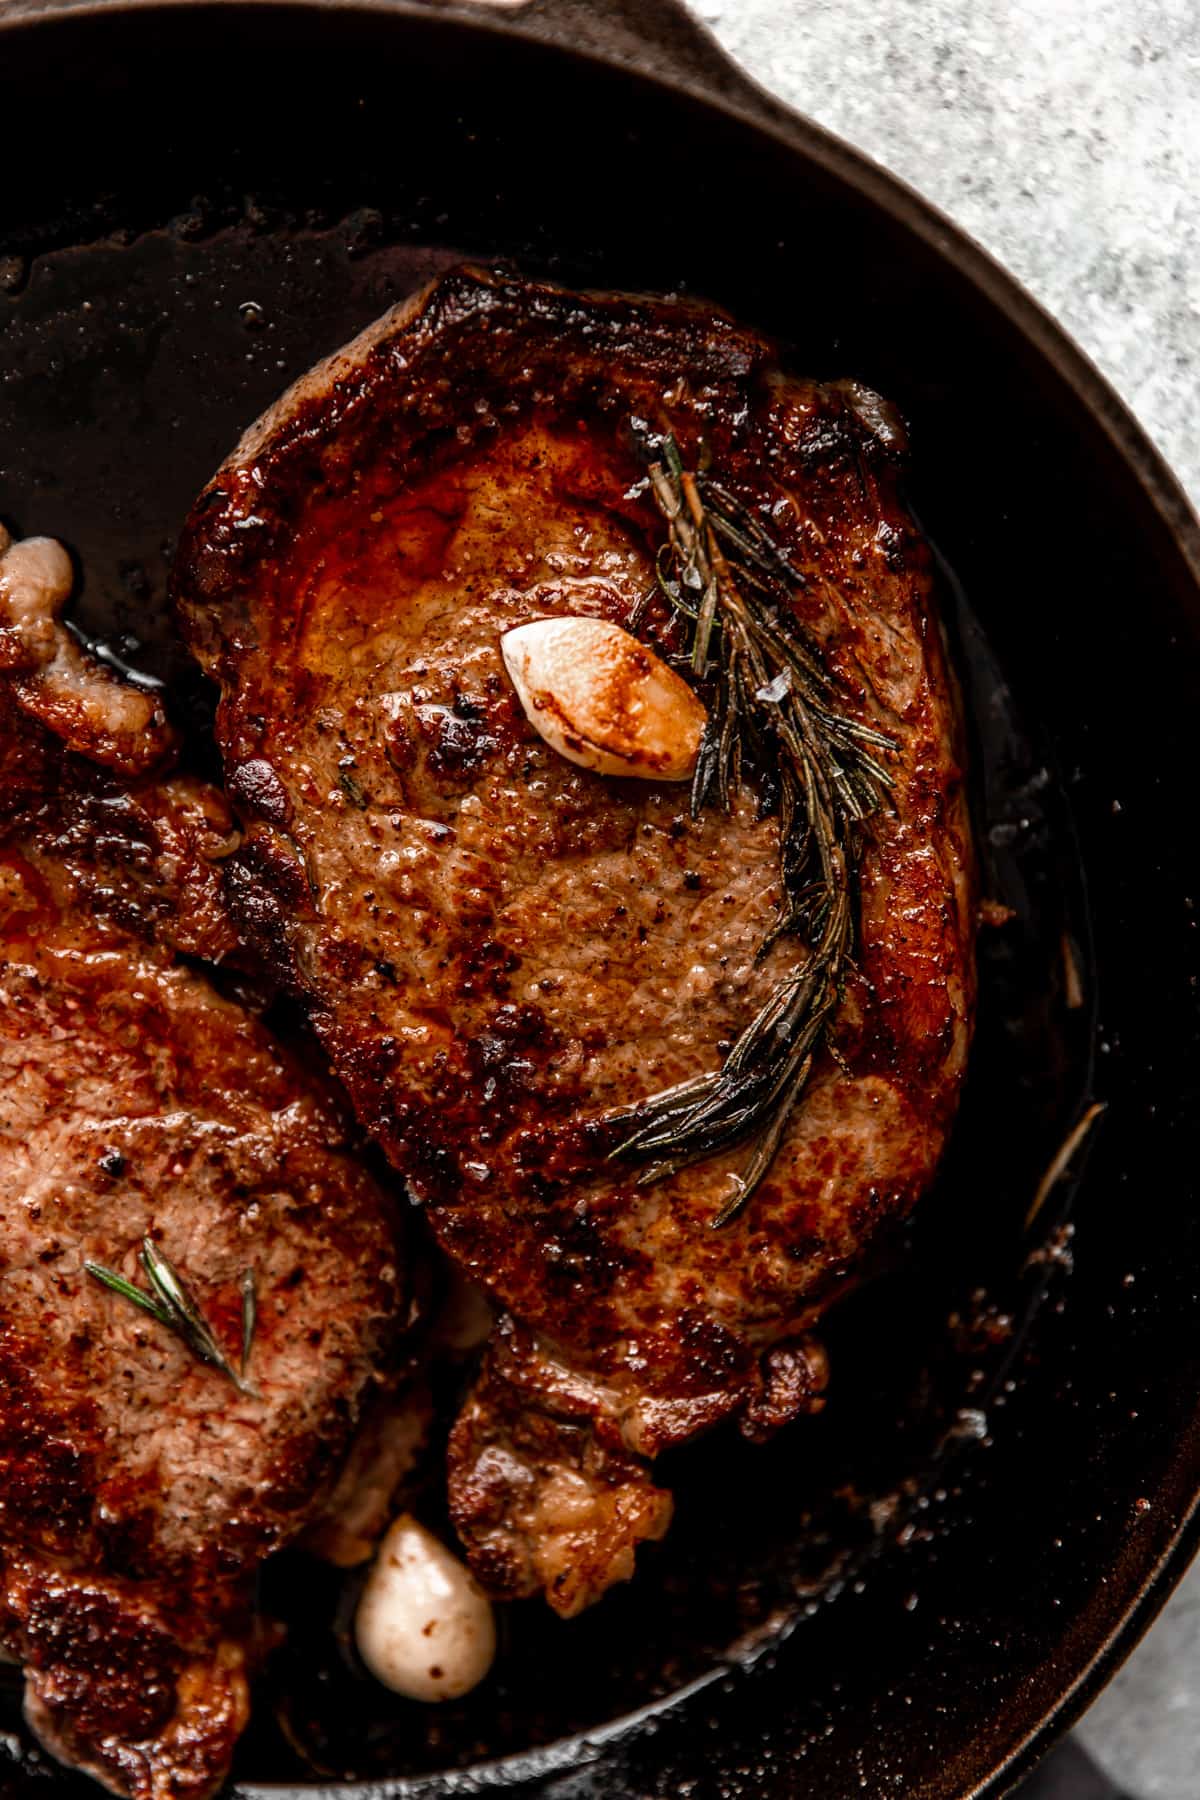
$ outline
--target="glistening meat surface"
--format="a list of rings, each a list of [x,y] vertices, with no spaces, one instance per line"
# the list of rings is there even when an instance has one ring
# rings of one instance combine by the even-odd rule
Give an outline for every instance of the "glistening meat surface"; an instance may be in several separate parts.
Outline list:
[[[176,563],[177,600],[188,641],[222,689],[217,735],[248,840],[226,877],[242,925],[305,1005],[365,1125],[407,1177],[446,1251],[506,1309],[451,1443],[451,1507],[478,1572],[502,1594],[537,1591],[570,1613],[631,1569],[634,1545],[665,1528],[670,1504],[648,1475],[654,1454],[731,1414],[758,1436],[819,1401],[824,1361],[805,1333],[856,1276],[881,1225],[907,1211],[931,1178],[956,1107],[974,1006],[972,865],[954,693],[932,604],[928,555],[896,495],[896,428],[874,395],[781,376],[771,344],[701,306],[577,294],[486,273],[458,271],[307,376],[248,436],[193,508]],[[832,1035],[768,1177],[740,1219],[711,1231],[743,1155],[734,1148],[646,1188],[612,1150],[611,1111],[713,1068],[804,947],[788,937],[755,957],[780,908],[778,820],[754,790],[691,820],[684,787],[596,775],[567,764],[529,728],[500,660],[500,634],[535,617],[582,613],[628,624],[650,588],[663,527],[646,488],[637,435],[670,428],[689,466],[704,457],[803,573],[796,612],[820,641],[849,713],[894,738],[892,812],[880,819],[861,866],[861,944]],[[651,605],[638,629],[669,652],[665,607]]]
[[[27,1718],[48,1749],[133,1800],[201,1800],[221,1787],[248,1710],[248,1676],[268,1639],[252,1616],[256,1566],[311,1518],[344,1462],[358,1413],[389,1368],[404,1293],[387,1196],[343,1148],[347,1128],[328,1092],[281,1049],[258,1019],[181,960],[176,950],[221,958],[236,942],[218,901],[217,861],[231,846],[233,823],[221,795],[185,778],[127,781],[73,758],[0,688],[0,1423],[0,1644],[25,1666]],[[243,1273],[252,1272],[257,1314],[243,1392],[172,1333],[86,1272],[89,1260],[148,1288],[138,1251],[147,1238],[189,1284],[233,1369],[240,1363]]]

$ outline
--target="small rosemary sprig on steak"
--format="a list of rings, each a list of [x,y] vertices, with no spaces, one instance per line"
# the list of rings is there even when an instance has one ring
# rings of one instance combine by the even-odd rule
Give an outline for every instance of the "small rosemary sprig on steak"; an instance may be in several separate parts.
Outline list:
[[[854,889],[865,821],[885,802],[892,778],[877,754],[895,749],[894,740],[839,711],[837,689],[818,642],[797,620],[791,601],[806,581],[761,523],[709,474],[685,469],[674,436],[667,435],[649,469],[649,485],[669,531],[658,560],[658,585],[675,615],[688,623],[687,656],[692,676],[713,695],[690,794],[693,818],[712,799],[726,812],[750,768],[778,798],[783,898],[780,917],[758,952],[760,959],[780,936],[799,932],[808,940],[808,955],[778,985],[717,1070],[652,1096],[627,1110],[635,1129],[613,1155],[651,1159],[639,1180],[648,1184],[745,1139],[753,1143],[736,1192],[711,1223],[717,1229],[740,1214],[772,1163],[792,1108],[802,1093],[837,1007],[856,937]]]
[[[256,1392],[244,1379],[254,1333],[256,1313],[254,1278],[249,1270],[241,1278],[242,1314],[241,1372],[229,1362],[199,1306],[177,1270],[149,1237],[144,1237],[139,1259],[151,1289],[147,1292],[118,1273],[90,1260],[84,1263],[85,1270],[98,1283],[141,1309],[180,1339],[197,1358],[229,1379],[240,1393],[251,1396]]]

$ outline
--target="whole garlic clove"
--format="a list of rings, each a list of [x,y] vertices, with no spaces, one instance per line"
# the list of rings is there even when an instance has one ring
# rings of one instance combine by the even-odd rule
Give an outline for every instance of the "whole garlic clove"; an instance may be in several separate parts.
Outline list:
[[[497,1645],[492,1606],[465,1565],[409,1513],[395,1519],[384,1537],[361,1597],[355,1619],[355,1636],[359,1653],[370,1672],[389,1689],[417,1701],[436,1702],[460,1697],[479,1683],[491,1667]]]
[[[503,658],[527,718],[542,738],[565,759],[599,774],[682,782],[693,774],[707,716],[706,709],[685,681],[644,644],[617,625],[596,617],[569,616],[536,620],[508,631],[499,641]]]

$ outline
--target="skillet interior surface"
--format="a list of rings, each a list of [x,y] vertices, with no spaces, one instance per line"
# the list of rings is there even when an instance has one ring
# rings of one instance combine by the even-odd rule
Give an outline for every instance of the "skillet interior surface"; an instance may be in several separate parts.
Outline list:
[[[759,130],[650,81],[450,20],[282,7],[124,12],[11,27],[0,38],[0,95],[9,143],[32,147],[0,213],[0,520],[67,539],[84,572],[76,622],[118,656],[165,681],[202,745],[208,698],[173,641],[164,598],[171,539],[193,495],[248,421],[295,375],[441,266],[471,254],[578,284],[703,294],[780,337],[791,364],[813,375],[855,375],[896,399],[913,424],[912,503],[945,559],[944,594],[975,732],[975,778],[988,893],[1018,916],[984,935],[982,1024],[963,1118],[945,1172],[887,1273],[843,1308],[830,1327],[836,1398],[824,1418],[754,1452],[726,1436],[676,1457],[680,1520],[635,1585],[566,1627],[533,1606],[514,1610],[498,1677],[473,1700],[431,1715],[383,1698],[336,1648],[348,1598],[306,1566],[269,1573],[264,1599],[292,1623],[238,1766],[244,1786],[356,1775],[422,1794],[517,1786],[558,1797],[795,1792],[945,1797],[1000,1791],[1043,1722],[1080,1685],[1182,1540],[1200,1476],[1196,1220],[1197,957],[1187,775],[1200,650],[1200,604],[1183,552],[1098,423],[1024,336],[946,260],[837,179]],[[1091,1094],[1110,1104],[1072,1216],[1059,1189],[1029,1239],[1021,1226],[1041,1170]],[[5,1794],[76,1785],[27,1753],[12,1688]],[[1081,975],[1084,1004],[1068,1006],[1066,956]],[[502,1759],[569,1738],[542,1759]]]

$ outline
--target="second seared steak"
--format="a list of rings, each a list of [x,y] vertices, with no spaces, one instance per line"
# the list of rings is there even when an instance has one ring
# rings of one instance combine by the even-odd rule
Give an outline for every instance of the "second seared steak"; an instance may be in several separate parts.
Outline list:
[[[390,1200],[344,1146],[347,1126],[325,1085],[283,1050],[260,1020],[176,953],[223,957],[237,944],[219,902],[218,862],[237,839],[224,797],[195,780],[146,776],[146,719],[131,736],[123,727],[146,697],[83,665],[52,696],[54,722],[102,737],[109,770],[69,754],[35,716],[44,696],[0,682],[0,1501],[0,1648],[24,1665],[26,1717],[49,1750],[132,1800],[202,1800],[222,1787],[248,1708],[249,1677],[266,1634],[253,1617],[255,1578],[261,1558],[298,1535],[334,1484],[365,1403],[389,1376],[404,1301]],[[227,1363],[224,1371],[200,1359],[184,1339],[97,1276],[102,1269],[147,1293],[146,1244],[185,1280]],[[35,566],[51,555],[43,540],[0,567],[0,599],[36,611]],[[240,1375],[248,1293],[255,1305],[244,1377]]]
[[[896,430],[874,395],[783,377],[770,344],[706,308],[618,296],[585,296],[468,269],[448,276],[305,378],[248,435],[193,508],[179,551],[175,584],[185,635],[222,690],[217,733],[248,841],[226,877],[242,924],[305,1005],[365,1125],[405,1174],[446,1250],[505,1310],[451,1445],[451,1507],[477,1570],[501,1594],[538,1591],[570,1613],[631,1570],[635,1543],[664,1529],[671,1504],[648,1474],[654,1454],[733,1413],[757,1436],[817,1402],[824,1367],[806,1329],[855,1276],[881,1223],[909,1209],[932,1175],[955,1109],[969,1042],[974,990],[972,870],[954,694],[932,605],[928,554],[896,497]],[[670,430],[688,467],[705,461],[797,567],[796,614],[821,643],[847,713],[894,740],[892,811],[880,819],[861,868],[861,944],[834,1029],[839,1055],[820,1058],[767,1179],[734,1224],[711,1230],[745,1152],[731,1149],[645,1187],[631,1163],[609,1160],[611,1111],[713,1069],[804,948],[791,936],[755,956],[780,914],[780,823],[764,791],[690,818],[686,787],[593,774],[562,760],[529,727],[501,661],[500,634],[536,617],[584,613],[634,627],[669,653],[662,607],[643,608],[663,534],[638,443]]]

